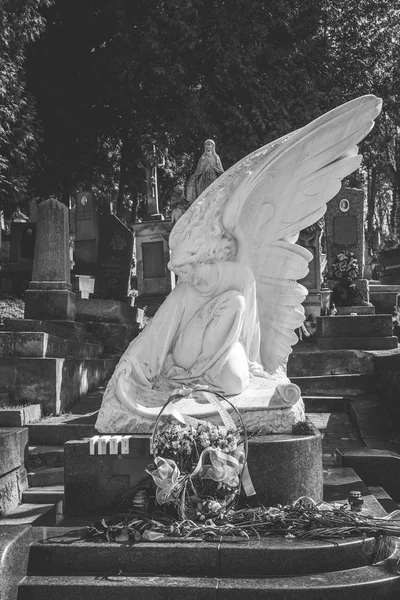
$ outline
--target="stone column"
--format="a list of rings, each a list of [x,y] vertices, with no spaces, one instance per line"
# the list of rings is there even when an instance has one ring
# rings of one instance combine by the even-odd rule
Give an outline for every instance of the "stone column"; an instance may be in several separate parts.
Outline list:
[[[68,208],[57,200],[51,198],[40,204],[38,208],[38,218],[34,256],[32,280],[25,295],[25,319],[50,320],[75,320],[75,306],[76,298],[71,286],[70,279],[69,234],[69,219]]]

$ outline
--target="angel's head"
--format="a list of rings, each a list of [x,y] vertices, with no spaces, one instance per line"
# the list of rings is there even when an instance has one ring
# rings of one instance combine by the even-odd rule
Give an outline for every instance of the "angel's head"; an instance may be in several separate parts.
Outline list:
[[[195,244],[191,247],[179,247],[171,252],[171,260],[167,266],[179,276],[181,280],[195,285],[198,281],[199,277],[199,266],[224,261],[233,261],[237,252],[237,246],[234,238],[223,235],[217,236],[205,236],[200,244]]]

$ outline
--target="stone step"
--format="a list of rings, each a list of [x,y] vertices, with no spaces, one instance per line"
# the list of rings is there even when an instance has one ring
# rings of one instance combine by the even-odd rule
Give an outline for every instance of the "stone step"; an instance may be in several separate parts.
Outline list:
[[[0,521],[0,525],[24,525],[47,526],[56,526],[62,519],[62,502],[52,503],[23,503],[14,510],[6,514]]]
[[[340,396],[329,396],[317,395],[315,396],[301,396],[304,402],[306,413],[340,413],[349,411],[349,405],[350,401],[348,397]]]
[[[106,543],[85,538],[85,530],[57,527],[49,527],[33,534],[39,539],[32,544],[29,556],[28,573],[32,575],[43,574],[75,575],[87,573],[99,573],[108,574],[121,572],[136,575],[147,573],[175,576],[218,576],[225,577],[240,576],[267,577],[322,573],[337,570],[342,570],[365,566],[374,562],[379,543],[375,538],[344,540],[339,540],[336,546],[330,542],[314,541],[303,542],[294,540],[289,543],[282,538],[272,537],[241,543],[227,542],[155,543],[120,544],[115,542]]]
[[[379,502],[384,509],[388,514],[400,508],[400,504],[394,501],[391,496],[387,493],[385,489],[380,486],[367,486],[370,491]]]
[[[124,574],[78,575],[67,578],[63,576],[27,576],[19,586],[18,600],[60,600],[76,600],[81,598],[87,600],[130,600],[136,598],[154,600],[163,599],[232,600],[247,598],[255,599],[288,600],[353,600],[358,597],[367,600],[396,600],[400,591],[400,577],[387,571],[383,564],[315,575],[302,575],[287,577],[253,578],[176,577],[156,576],[134,576],[129,573]]]
[[[375,315],[339,316],[329,317],[317,317],[317,338],[338,338],[361,337],[383,337],[392,336],[393,328],[392,319],[390,315],[384,314],[377,314]]]
[[[86,323],[79,323],[75,321],[45,321],[29,319],[4,319],[4,331],[25,332],[45,332],[51,335],[74,341],[93,343],[93,339],[87,331]]]
[[[331,350],[323,351],[315,349],[312,351],[295,351],[289,356],[288,365],[288,377],[333,375],[346,374],[374,373],[374,363],[373,358],[370,354],[354,349],[350,349],[346,351],[340,350]]]
[[[22,495],[22,499],[23,503],[28,504],[55,504],[63,500],[64,494],[64,485],[52,485],[50,486],[46,486],[29,488],[24,491]]]
[[[317,346],[319,350],[338,350],[342,349],[345,350],[349,349],[368,350],[388,350],[398,348],[398,338],[395,336],[377,337],[379,336],[367,337],[363,337],[351,337],[347,338],[341,337],[325,337],[317,340]]]
[[[299,386],[303,396],[310,396],[323,395],[330,396],[336,395],[341,396],[356,396],[365,393],[371,393],[377,388],[378,379],[375,374],[347,374],[343,375],[332,375],[309,377],[292,377],[291,381]]]
[[[86,438],[98,434],[94,428],[95,417],[92,419],[93,423],[59,423],[55,422],[50,424],[42,423],[33,424],[28,426],[29,434],[29,443],[33,445],[48,445],[59,446],[70,440],[77,440]]]
[[[101,356],[103,349],[101,345],[97,344],[67,340],[63,338],[54,336],[43,332],[14,332],[0,331],[0,357],[20,357],[43,358],[47,357],[52,358],[58,358],[73,357],[76,359],[89,359]]]
[[[47,467],[49,468],[56,467],[62,467],[64,459],[64,451],[63,446],[37,445],[28,446],[28,456],[26,462],[26,468],[30,471]]]
[[[44,468],[40,469],[35,472],[28,472],[28,481],[30,487],[40,487],[54,485],[63,485],[64,481],[64,467],[58,467],[54,468]]]
[[[400,501],[400,455],[392,451],[366,448],[360,449],[339,449],[337,452],[338,464],[344,467],[349,467],[369,486],[378,486],[384,488],[390,496],[396,501]]]

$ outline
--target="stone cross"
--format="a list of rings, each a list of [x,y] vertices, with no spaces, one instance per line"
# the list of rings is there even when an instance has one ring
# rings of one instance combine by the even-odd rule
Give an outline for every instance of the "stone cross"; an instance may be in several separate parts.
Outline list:
[[[75,295],[72,291],[70,279],[69,232],[69,219],[68,208],[53,197],[38,205],[38,219],[34,254],[32,280],[25,296],[25,318],[43,320],[75,320]]]

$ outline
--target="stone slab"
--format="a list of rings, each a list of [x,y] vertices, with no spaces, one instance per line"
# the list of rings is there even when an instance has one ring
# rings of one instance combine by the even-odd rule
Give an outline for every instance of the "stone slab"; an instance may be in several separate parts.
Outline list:
[[[25,579],[20,586],[18,600],[75,600],[79,599],[92,600],[127,600],[132,598],[139,600],[217,600],[218,579],[206,578],[166,576],[128,576],[124,574],[118,575],[100,576],[96,575],[80,575],[75,577],[54,575],[30,576]]]
[[[129,455],[89,455],[89,440],[70,441],[64,445],[65,464],[65,514],[98,514],[112,510],[130,488],[146,476],[145,469],[152,461],[149,436],[136,436],[135,440],[131,440]]]
[[[293,540],[289,543],[284,539],[277,537],[254,539],[247,543],[231,543],[226,540],[219,544],[203,542],[186,544],[172,543],[143,543],[129,544],[107,543],[97,540],[84,538],[86,530],[66,527],[54,528],[49,527],[40,532],[37,529],[37,538],[32,546],[29,559],[29,570],[32,574],[52,571],[56,573],[73,574],[88,572],[124,572],[132,574],[149,573],[158,574],[215,576],[220,575],[224,577],[241,575],[264,576],[291,575],[303,573],[317,573],[345,568],[354,568],[372,563],[379,543],[373,538],[365,539],[339,540],[334,545],[330,542]]]
[[[91,342],[92,340],[90,336],[87,332],[85,323],[78,323],[75,321],[49,321],[29,319],[4,319],[4,331],[27,332],[44,332],[59,337],[70,340],[74,340],[82,342]]]
[[[0,528],[0,562],[1,566],[0,573],[0,600],[17,600],[18,592],[18,585],[22,579],[26,576],[30,544],[32,543],[31,527],[27,526],[11,525],[6,526],[2,525]]]
[[[34,357],[38,358],[51,357],[73,357],[79,359],[85,359],[96,358],[101,355],[103,349],[101,345],[74,341],[59,337],[54,336],[44,332],[14,332],[2,331],[0,334],[0,357]]]
[[[25,468],[22,466],[0,477],[0,514],[6,515],[17,508],[21,501],[23,492],[26,488],[28,484],[26,474]],[[0,519],[0,525],[4,523],[4,521]]]
[[[303,395],[309,396],[322,395],[333,396],[331,395],[350,396],[356,396],[367,392],[370,393],[377,388],[379,381],[379,377],[376,373],[368,374],[357,374],[333,375],[309,377],[292,377],[291,381],[299,386]]]
[[[367,486],[378,486],[383,487],[392,498],[400,498],[400,457],[397,453],[386,450],[363,448],[364,449],[346,450],[341,449],[337,451],[338,463],[343,466],[354,470]]]
[[[358,337],[383,337],[392,336],[393,328],[391,315],[368,315],[346,316],[339,316],[317,317],[317,338],[337,338],[339,337],[348,338],[353,336]]]
[[[302,575],[284,578],[246,578],[241,579],[235,578],[223,579],[219,580],[218,593],[218,600],[242,600],[247,597],[253,600],[314,600],[374,600],[395,600],[400,590],[400,577],[391,573],[381,564],[353,569],[321,574],[317,577],[312,575]]]
[[[386,291],[375,291],[376,285],[370,289],[370,300],[375,307],[377,313],[384,314],[388,314],[392,315],[396,302],[397,294],[400,292]],[[385,287],[393,287],[391,286],[382,286]],[[394,286],[396,287],[400,287],[400,286]]]
[[[28,447],[28,431],[26,428],[16,427],[0,427],[0,477],[24,465],[24,463]]]
[[[107,379],[113,373],[117,360],[113,358],[103,359],[78,360],[71,358],[4,358],[0,359],[0,380],[10,394],[10,403],[14,405],[41,402],[44,415],[49,414],[58,414],[85,395],[89,389]]]
[[[34,404],[19,408],[11,408],[9,407],[3,410],[0,410],[0,427],[22,427],[32,422],[39,420],[41,416],[41,404]]]
[[[365,337],[351,337],[347,338],[341,337],[325,337],[317,339],[317,346],[319,350],[337,350],[341,349],[345,350],[349,349],[372,350],[386,350],[398,348],[398,340],[397,336],[377,337]]]
[[[25,293],[25,312],[24,316],[26,319],[49,320],[61,320],[74,321],[76,312],[76,296],[71,290],[38,290],[28,289]]]
[[[366,315],[375,314],[375,307],[373,306],[348,306],[344,307],[336,307],[337,313],[337,315],[350,315],[351,313],[355,313],[358,315]]]
[[[289,356],[287,373],[289,377],[327,375],[334,375],[356,373],[372,373],[374,370],[374,361],[372,355],[355,350],[349,350],[345,352],[339,351],[329,351],[323,352],[315,350],[311,352],[294,352]]]
[[[313,498],[317,503],[323,500],[322,449],[321,435],[317,432],[316,435],[303,436],[283,435],[255,436],[249,439],[248,463],[249,470],[259,501],[266,506],[273,506],[279,504],[288,504],[305,495]]]
[[[78,299],[76,303],[76,321],[82,321],[103,322],[125,324],[142,323],[143,319],[143,310],[139,308],[130,306],[122,301],[93,298],[90,299]]]

